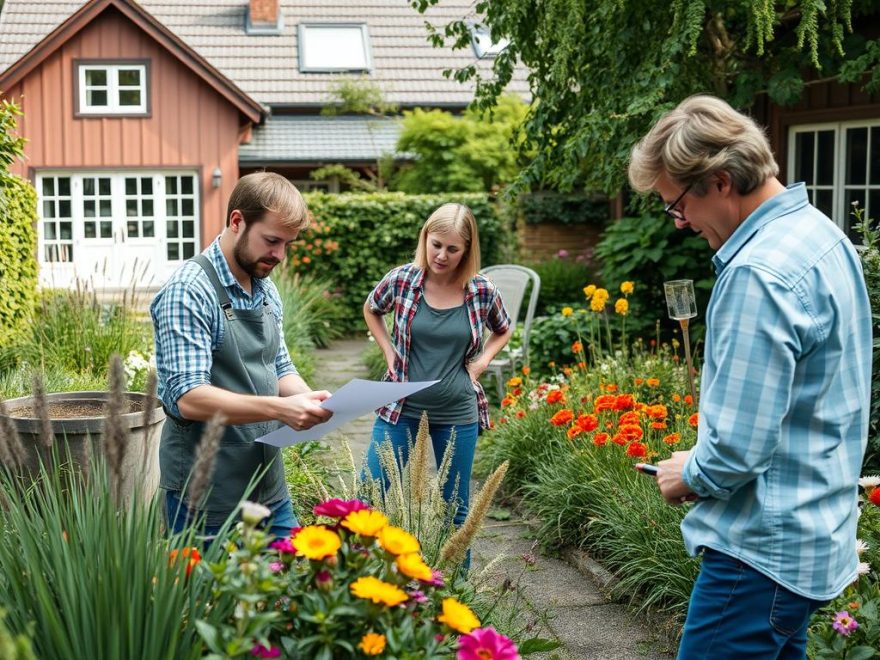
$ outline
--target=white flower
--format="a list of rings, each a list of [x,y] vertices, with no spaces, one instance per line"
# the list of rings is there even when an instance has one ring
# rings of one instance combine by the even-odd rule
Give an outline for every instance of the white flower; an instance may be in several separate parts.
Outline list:
[[[876,475],[861,477],[858,481],[858,485],[864,488],[874,488],[880,485],[880,476]]]
[[[859,576],[868,574],[871,570],[869,563],[865,562],[859,562],[858,565],[857,572]]]
[[[241,504],[241,516],[243,521],[249,525],[256,525],[271,514],[271,510],[263,505],[258,503],[247,501],[243,501]]]
[[[861,556],[870,546],[864,541],[860,539],[856,539],[856,547],[857,555]]]

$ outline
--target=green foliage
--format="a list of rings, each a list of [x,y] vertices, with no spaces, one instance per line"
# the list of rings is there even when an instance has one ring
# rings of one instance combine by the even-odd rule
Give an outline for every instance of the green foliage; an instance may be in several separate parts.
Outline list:
[[[411,193],[431,193],[439,190],[452,191],[489,191],[514,179],[520,169],[515,144],[520,124],[528,109],[517,97],[509,95],[500,98],[491,116],[485,116],[475,110],[469,110],[459,117],[442,110],[425,110],[418,108],[405,112],[397,147],[398,152],[413,154],[415,162],[403,164],[394,179],[395,189]]]
[[[5,174],[0,169],[0,213],[3,217],[0,227],[0,278],[4,282],[0,294],[0,346],[10,343],[14,336],[25,327],[36,297],[37,273],[37,260],[36,255],[37,239],[35,230],[36,216],[36,193],[29,183],[17,177]],[[3,138],[0,131],[0,163],[5,159],[1,156],[8,147],[8,140]],[[3,123],[2,102],[0,102],[0,128]]]
[[[25,634],[13,635],[10,634],[5,624],[5,618],[6,614],[5,610],[0,609],[0,657],[10,660],[36,660],[30,640]]]
[[[609,220],[609,207],[607,199],[593,195],[577,194],[561,194],[548,191],[534,194],[523,195],[518,198],[519,209],[526,224],[555,223],[569,225],[587,224],[602,226]]]
[[[556,309],[565,305],[573,305],[582,303],[584,299],[582,289],[588,284],[593,274],[590,267],[586,261],[582,259],[569,257],[561,258],[557,255],[553,258],[529,265],[540,276],[541,286],[535,315],[543,315],[552,309]]]
[[[760,92],[767,92],[772,102],[789,105],[800,99],[806,79],[845,73],[851,81],[870,71],[870,83],[876,86],[880,78],[877,68],[880,52],[867,40],[844,37],[862,17],[877,11],[873,0],[784,0],[755,2],[747,0],[718,3],[684,0],[670,2],[603,0],[587,3],[582,0],[480,0],[474,8],[494,40],[507,39],[510,44],[493,60],[491,74],[481,74],[475,63],[446,74],[460,81],[476,81],[476,106],[491,108],[520,65],[527,68],[532,95],[541,101],[532,105],[524,127],[523,151],[533,153],[516,184],[521,188],[543,185],[563,190],[579,186],[611,193],[622,188],[631,147],[663,113],[691,94],[707,91],[728,99],[735,107],[749,107]],[[471,17],[428,28],[430,37],[437,47],[471,48]],[[437,4],[438,0],[409,0],[412,6],[422,12]]]
[[[397,112],[397,105],[385,100],[382,90],[378,85],[365,76],[357,78],[343,77],[330,85],[330,103],[324,106],[321,111],[322,115],[334,116],[344,114],[358,114],[382,117]]]
[[[280,271],[273,279],[279,292],[284,308],[284,335],[289,347],[292,344],[325,349],[335,339],[340,338],[343,334],[341,326],[342,311],[338,302],[339,294],[335,293],[332,284],[329,280],[301,274],[289,269]]]
[[[364,328],[362,311],[366,297],[378,281],[393,267],[411,261],[417,245],[420,228],[435,209],[444,203],[455,201],[467,204],[473,211],[478,223],[483,266],[495,263],[502,245],[510,241],[499,218],[496,206],[486,194],[469,194],[405,195],[401,193],[388,193],[333,195],[314,193],[306,196],[311,211],[321,228],[322,246],[332,245],[333,249],[318,256],[309,256],[308,263],[301,255],[305,245],[314,245],[312,229],[306,231],[293,248],[293,254],[285,266],[301,273],[308,273],[334,283],[340,294],[335,303],[340,310],[342,327],[347,331],[360,331]]]
[[[628,325],[634,335],[652,336],[657,320],[669,333],[678,325],[667,319],[663,282],[676,279],[693,279],[696,294],[698,314],[705,312],[714,279],[711,260],[712,252],[704,239],[691,233],[677,230],[672,222],[662,214],[649,214],[639,217],[624,218],[608,226],[594,253],[601,264],[602,277],[605,282],[635,281],[635,293],[631,296]],[[693,330],[691,337],[696,338]]]

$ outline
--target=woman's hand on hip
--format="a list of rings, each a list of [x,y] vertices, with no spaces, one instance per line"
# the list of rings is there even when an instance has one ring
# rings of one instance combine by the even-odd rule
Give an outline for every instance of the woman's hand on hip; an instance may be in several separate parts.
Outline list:
[[[481,376],[485,371],[488,365],[481,360],[475,360],[466,364],[466,369],[473,383],[476,384]]]

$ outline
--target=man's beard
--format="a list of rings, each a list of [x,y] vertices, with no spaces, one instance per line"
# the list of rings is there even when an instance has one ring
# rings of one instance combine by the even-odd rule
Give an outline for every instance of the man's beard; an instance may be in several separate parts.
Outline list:
[[[241,239],[233,248],[233,257],[240,268],[250,276],[256,279],[262,279],[267,278],[274,266],[281,262],[274,259],[256,260],[247,255],[246,250],[249,242],[248,227]],[[262,272],[257,269],[262,266],[266,271]]]

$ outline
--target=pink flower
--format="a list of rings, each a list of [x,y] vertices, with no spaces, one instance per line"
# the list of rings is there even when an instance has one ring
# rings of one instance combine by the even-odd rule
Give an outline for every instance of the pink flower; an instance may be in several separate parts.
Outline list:
[[[852,617],[848,611],[840,611],[836,613],[832,628],[842,635],[847,636],[860,627],[859,626],[858,622]]]
[[[274,573],[279,572],[284,569],[285,565],[283,562],[270,562],[269,569]]]
[[[514,642],[491,627],[474,629],[470,634],[460,636],[457,655],[457,660],[519,660],[520,656]]]
[[[344,518],[350,513],[370,508],[367,504],[357,499],[351,500],[342,500],[337,498],[333,498],[317,505],[313,509],[313,513],[317,516],[323,516],[335,518]]]
[[[279,647],[273,646],[267,648],[261,644],[256,644],[251,650],[251,655],[260,658],[277,658],[281,656],[281,651]]]
[[[569,252],[568,251],[564,249],[560,249],[557,253],[557,257],[561,259],[565,259],[569,256]]]
[[[414,590],[409,593],[411,600],[417,603],[422,604],[427,603],[429,599],[427,597],[421,590]]]
[[[432,586],[441,588],[445,586],[445,582],[441,571],[436,569],[432,569],[432,579],[429,581],[424,581],[424,585],[425,584]]]
[[[269,548],[276,550],[283,554],[295,554],[296,551],[292,543],[290,538],[285,538],[281,539],[277,539],[271,542]]]

